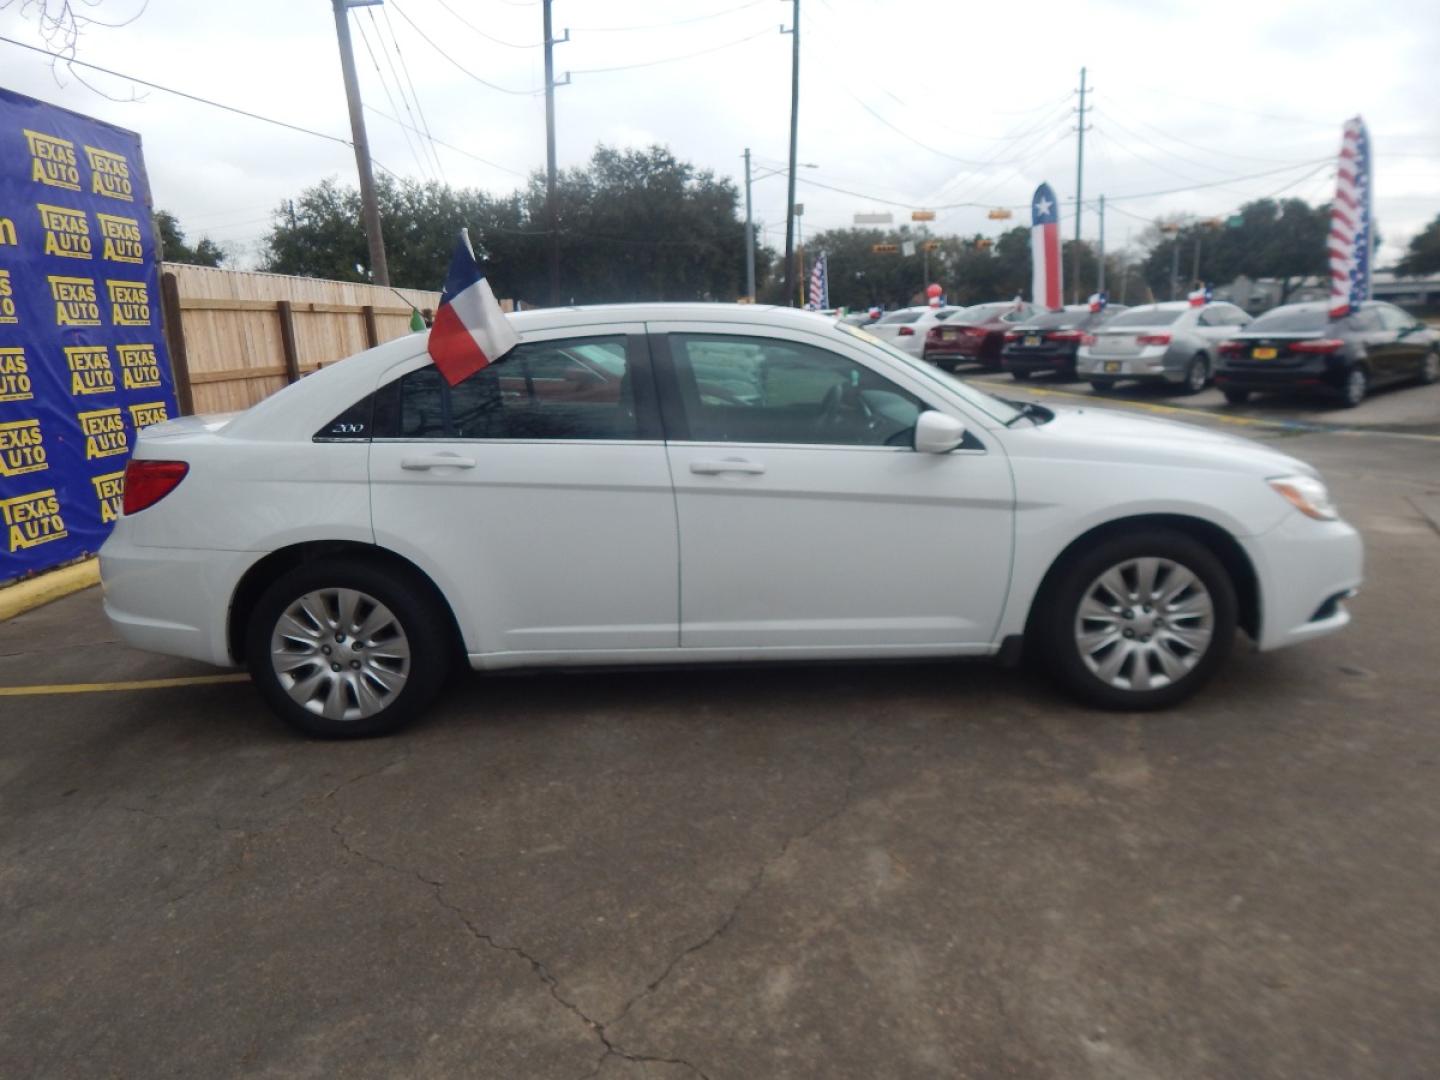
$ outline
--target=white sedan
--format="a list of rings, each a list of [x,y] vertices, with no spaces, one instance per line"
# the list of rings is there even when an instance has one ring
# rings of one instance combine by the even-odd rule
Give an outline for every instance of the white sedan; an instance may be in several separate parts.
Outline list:
[[[788,309],[708,305],[643,305],[533,311],[510,317],[522,343],[498,362],[451,389],[429,361],[423,334],[393,341],[311,375],[234,418],[184,418],[143,430],[127,473],[124,514],[101,553],[107,612],[123,639],[138,647],[248,670],[278,714],[310,734],[347,737],[389,731],[424,709],[458,659],[475,668],[1016,655],[1023,642],[1075,696],[1107,708],[1156,708],[1182,700],[1214,673],[1241,627],[1261,650],[1290,645],[1343,627],[1362,572],[1361,539],[1338,515],[1314,469],[1267,446],[1193,427],[1106,411],[1019,406],[988,395],[843,323]]]
[[[866,328],[873,336],[906,352],[917,357],[922,355],[929,330],[962,309],[958,307],[939,307],[921,306],[899,309],[885,314]]]

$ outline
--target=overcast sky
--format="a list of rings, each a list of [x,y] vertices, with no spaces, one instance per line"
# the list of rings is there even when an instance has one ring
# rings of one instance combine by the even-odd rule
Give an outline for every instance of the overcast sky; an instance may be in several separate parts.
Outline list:
[[[1014,4],[927,0],[803,0],[799,158],[819,167],[799,170],[804,230],[849,225],[855,212],[937,208],[936,232],[995,233],[1024,219],[1023,207],[1041,180],[1072,201],[1076,186],[1075,90],[1083,64],[1091,82],[1083,194],[1107,196],[1106,246],[1120,247],[1159,214],[1223,214],[1247,199],[1276,194],[1328,200],[1343,120],[1363,114],[1376,147],[1375,204],[1385,266],[1440,208],[1440,18],[1433,0],[1310,0],[1127,0]],[[555,94],[560,166],[583,164],[598,141],[625,147],[665,143],[680,157],[741,181],[743,148],[753,149],[757,177],[783,165],[788,152],[790,77],[790,0],[556,0],[557,74],[575,73]],[[373,154],[391,172],[508,192],[545,157],[541,7],[538,0],[389,0],[351,14]],[[351,149],[85,71],[85,80],[126,101],[110,101],[42,57],[0,42],[0,85],[140,131],[156,205],[176,213],[192,239],[206,233],[251,260],[276,203],[327,176],[354,182]],[[349,131],[330,0],[152,0],[128,26],[89,28],[78,44],[81,59],[347,139]],[[772,246],[783,247],[785,180],[776,174],[755,183],[755,211]],[[36,21],[13,0],[0,10],[0,35],[43,45]],[[96,17],[117,22],[141,9],[140,0],[101,0]],[[456,149],[429,147],[379,112],[414,122]],[[1016,207],[1013,221],[989,220],[987,207]],[[1082,222],[1085,237],[1096,237],[1100,222],[1091,208]],[[1061,227],[1069,236],[1075,219],[1067,205]]]

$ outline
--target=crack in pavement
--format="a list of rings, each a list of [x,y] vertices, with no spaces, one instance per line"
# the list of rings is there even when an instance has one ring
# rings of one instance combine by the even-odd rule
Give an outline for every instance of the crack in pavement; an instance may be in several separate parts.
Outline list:
[[[750,883],[715,929],[703,938],[679,952],[658,976],[627,1002],[609,1022],[613,1025],[623,1020],[635,1005],[658,989],[684,960],[702,951],[725,934],[734,923],[741,910],[761,886],[772,868],[782,862],[795,845],[809,839],[848,810],[852,802],[856,779],[866,763],[857,743],[863,725],[856,725],[851,731],[848,741],[848,749],[852,759],[840,800],[834,808],[815,820],[809,827],[787,839],[776,854],[763,862],[752,877]]]

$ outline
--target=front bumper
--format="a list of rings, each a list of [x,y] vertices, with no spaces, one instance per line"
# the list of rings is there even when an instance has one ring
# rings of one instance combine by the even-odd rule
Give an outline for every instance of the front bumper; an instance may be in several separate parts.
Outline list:
[[[1351,621],[1345,602],[1363,582],[1363,542],[1358,532],[1344,521],[1317,522],[1297,512],[1289,514],[1280,525],[1265,534],[1240,540],[1255,569],[1260,587],[1260,625],[1256,646],[1263,651],[1289,646],[1341,629]]]
[[[228,648],[228,612],[235,587],[246,570],[265,553],[146,547],[128,543],[117,529],[100,550],[100,570],[104,593],[104,611],[121,639],[131,646],[148,651],[193,659],[224,667],[235,665]]]

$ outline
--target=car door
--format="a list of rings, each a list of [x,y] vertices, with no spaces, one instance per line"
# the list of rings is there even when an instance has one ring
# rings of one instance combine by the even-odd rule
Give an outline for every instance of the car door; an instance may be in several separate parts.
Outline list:
[[[506,356],[451,389],[425,356],[396,366],[377,391],[370,468],[373,522],[378,543],[402,553],[427,570],[452,600],[471,654],[528,655],[678,646],[677,534],[674,505],[643,327],[637,324],[531,332]]]
[[[993,641],[1010,576],[1014,496],[1010,468],[998,441],[984,431],[969,430],[964,445],[949,454],[916,453],[912,446],[915,417],[938,402],[921,380],[891,366],[871,347],[796,330],[729,323],[650,323],[680,530],[681,643],[684,648],[819,655],[838,650],[985,652]]]
[[[1377,378],[1382,377],[1387,381],[1408,379],[1418,375],[1426,348],[1426,339],[1415,319],[1402,310],[1389,304],[1376,304],[1382,327],[1388,332],[1389,339],[1385,349],[1384,376],[1376,374]]]

